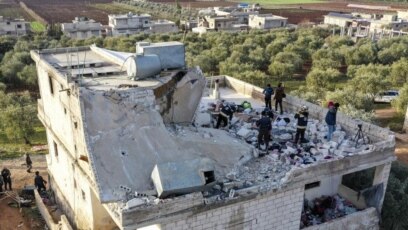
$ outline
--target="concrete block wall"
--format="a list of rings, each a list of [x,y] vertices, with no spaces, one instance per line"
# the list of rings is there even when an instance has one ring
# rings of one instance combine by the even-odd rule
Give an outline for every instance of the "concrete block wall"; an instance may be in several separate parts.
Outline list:
[[[344,217],[340,218],[318,225],[302,229],[305,230],[337,230],[341,229],[354,230],[358,230],[362,229],[367,230],[379,230],[379,219],[376,212],[375,208],[369,208],[364,210],[348,215]]]
[[[382,147],[389,147],[394,146],[395,142],[394,135],[387,129],[382,128],[373,124],[365,122],[358,122],[354,119],[341,113],[340,110],[337,116],[337,121],[342,127],[342,128],[348,132],[355,133],[357,132],[357,124],[363,124],[363,131],[372,141],[377,142],[381,142]],[[217,76],[212,80],[216,79],[220,79],[220,83],[231,88],[240,93],[253,97],[254,99],[263,100],[263,89],[261,88],[245,82],[228,76]],[[309,107],[309,112],[311,117],[317,118],[323,121],[327,112],[327,108],[322,107],[318,105],[305,101],[302,99],[288,95],[283,101],[283,109],[286,111],[296,111],[301,107],[299,106],[305,105]]]
[[[303,205],[304,187],[299,187],[276,193],[268,193],[251,200],[236,203],[212,209],[198,213],[188,214],[177,220],[174,220],[169,223],[163,223],[159,224],[161,230],[178,230],[197,229],[195,230],[214,229],[255,229],[259,230],[266,229],[284,230],[299,229],[301,213]]]

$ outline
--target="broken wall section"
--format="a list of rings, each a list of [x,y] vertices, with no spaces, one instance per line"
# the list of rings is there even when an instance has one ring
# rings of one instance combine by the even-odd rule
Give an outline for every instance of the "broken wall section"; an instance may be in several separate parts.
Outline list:
[[[191,124],[192,121],[204,91],[206,80],[203,74],[199,68],[194,68],[187,72],[183,71],[178,72],[172,80],[153,90],[156,97],[156,102],[159,107],[160,113],[163,117],[163,121],[166,123],[180,123]]]

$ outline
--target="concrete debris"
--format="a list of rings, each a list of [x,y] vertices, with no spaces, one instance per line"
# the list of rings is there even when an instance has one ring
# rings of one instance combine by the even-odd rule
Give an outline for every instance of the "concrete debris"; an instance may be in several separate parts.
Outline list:
[[[352,205],[352,203],[337,195],[333,196],[324,196],[317,198],[312,201],[304,200],[304,206],[301,217],[301,224],[300,228],[304,228],[309,226],[316,225],[347,215],[354,213],[358,211],[358,209]]]
[[[208,113],[198,113],[195,118],[195,125],[201,127],[208,127],[211,123],[211,115]]]
[[[276,114],[272,124],[272,139],[269,144],[267,155],[261,154],[258,148],[258,132],[255,128],[255,123],[260,117],[261,108],[254,108],[250,113],[236,113],[230,122],[229,126],[224,132],[242,142],[253,146],[252,158],[248,159],[229,173],[225,174],[225,178],[218,178],[217,182],[221,182],[222,187],[217,185],[209,192],[209,196],[212,195],[218,197],[213,199],[207,198],[206,203],[211,203],[217,200],[229,199],[229,191],[234,188],[235,197],[246,193],[254,188],[254,190],[265,191],[282,188],[293,178],[293,170],[328,161],[344,158],[356,154],[364,154],[364,152],[370,152],[374,146],[367,144],[360,144],[356,146],[356,142],[342,130],[340,125],[336,126],[337,130],[333,133],[332,140],[328,141],[325,137],[327,134],[328,128],[325,122],[315,119],[309,118],[308,124],[305,136],[305,140],[299,145],[293,143],[294,138],[296,131],[296,120],[293,113],[285,113],[281,115]],[[198,114],[205,113],[209,115],[214,111],[215,104],[209,103],[205,104],[201,103]]]
[[[135,198],[128,201],[127,202],[125,208],[126,209],[128,210],[129,209],[139,206],[149,203],[149,202],[148,198],[142,197],[144,198]]]

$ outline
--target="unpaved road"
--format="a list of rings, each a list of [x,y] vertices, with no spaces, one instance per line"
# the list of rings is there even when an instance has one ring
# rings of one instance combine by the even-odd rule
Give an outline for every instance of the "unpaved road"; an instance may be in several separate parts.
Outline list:
[[[0,230],[21,230],[44,229],[44,226],[41,220],[30,214],[34,210],[30,208],[25,208],[21,209],[14,207],[8,205],[12,202],[12,198],[7,198],[0,201]],[[36,156],[30,156],[33,162],[33,166],[32,173],[27,173],[25,164],[24,166],[25,161],[25,157],[18,158],[10,160],[2,160],[0,163],[0,168],[6,167],[10,169],[12,176],[12,187],[14,191],[18,191],[22,189],[25,185],[32,185],[34,182],[34,172],[38,170],[45,180],[48,180],[45,156],[41,155]],[[4,196],[0,196],[0,200],[1,198]]]

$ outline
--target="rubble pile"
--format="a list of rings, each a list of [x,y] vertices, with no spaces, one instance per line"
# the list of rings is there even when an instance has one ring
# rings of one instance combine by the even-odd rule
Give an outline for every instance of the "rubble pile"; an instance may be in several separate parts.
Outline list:
[[[257,138],[258,134],[255,124],[256,120],[260,119],[260,114],[263,108],[248,110],[248,109],[241,113],[235,113],[229,125],[225,129],[228,135],[232,136],[253,146],[254,152],[253,159],[238,167],[231,171],[220,183],[221,188],[226,192],[229,190],[224,188],[234,189],[239,193],[240,189],[248,190],[248,187],[256,187],[259,191],[280,188],[290,179],[291,171],[298,168],[305,168],[320,162],[335,160],[358,154],[362,154],[372,150],[373,145],[361,143],[364,140],[353,140],[355,136],[349,136],[342,129],[340,125],[337,125],[331,141],[326,140],[328,128],[324,121],[309,118],[304,141],[299,145],[293,143],[294,138],[296,131],[296,120],[293,113],[274,114],[272,129],[272,141],[270,141],[267,155],[260,157]],[[215,123],[217,115],[213,110],[215,106],[211,103],[207,105],[202,103],[197,114],[195,125],[197,127],[212,127]],[[184,133],[180,130],[179,135]],[[207,133],[202,135],[211,136]]]
[[[309,226],[321,224],[340,217],[351,214],[360,210],[354,207],[351,203],[338,195],[333,196],[324,196],[317,198],[312,201],[305,200],[303,210],[301,216],[301,223],[300,228],[304,228]]]
[[[202,192],[205,204],[209,204],[230,199],[234,199],[242,195],[268,191],[274,189],[284,188],[291,177],[293,170],[306,167],[323,162],[335,160],[370,151],[374,147],[369,144],[363,144],[361,140],[353,140],[354,136],[348,136],[338,124],[330,142],[325,138],[328,128],[324,121],[309,118],[304,141],[299,145],[293,143],[297,123],[293,113],[274,114],[272,129],[272,138],[266,155],[261,155],[258,146],[258,131],[255,124],[259,118],[263,108],[257,108],[235,113],[229,124],[223,131],[227,135],[233,137],[235,142],[243,142],[251,146],[253,154],[249,158],[236,163],[236,165],[228,174],[216,175],[216,184],[209,190]],[[197,135],[201,138],[210,140],[214,142],[220,142],[213,129],[215,125],[218,113],[214,112],[214,104],[205,105],[201,103],[192,126],[186,126],[171,124],[166,125],[170,135],[185,138]],[[305,216],[304,226],[322,223],[332,217],[335,218],[355,210],[345,201],[336,195],[333,199],[338,203],[341,201],[343,205],[334,209],[326,208],[327,216],[319,216],[313,211],[314,203],[305,207]],[[156,205],[164,201],[154,196],[136,197],[121,208],[129,208],[144,205]]]

